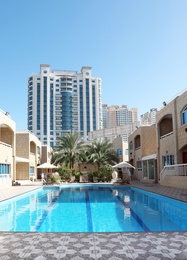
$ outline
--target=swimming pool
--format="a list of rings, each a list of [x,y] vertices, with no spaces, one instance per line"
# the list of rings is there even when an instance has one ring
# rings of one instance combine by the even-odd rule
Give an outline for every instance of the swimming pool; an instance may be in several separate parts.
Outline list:
[[[187,231],[187,203],[182,202],[151,193],[143,190],[128,186],[117,186],[96,184],[92,185],[81,184],[81,185],[71,184],[71,185],[44,187],[6,201],[0,202],[0,231],[19,232],[134,232],[157,231]]]

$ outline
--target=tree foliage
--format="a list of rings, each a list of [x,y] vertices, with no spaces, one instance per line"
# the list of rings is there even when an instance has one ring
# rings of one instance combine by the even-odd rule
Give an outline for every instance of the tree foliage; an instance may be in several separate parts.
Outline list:
[[[55,165],[60,164],[58,165],[63,165],[70,168],[73,172],[75,162],[77,162],[82,148],[81,136],[76,132],[69,132],[71,133],[66,133],[62,135],[62,136],[58,138],[59,144],[59,145],[54,148],[54,152],[55,152],[52,160]]]
[[[70,169],[73,174],[75,163],[85,163],[96,164],[99,172],[101,167],[109,164],[111,165],[115,164],[119,162],[119,158],[117,154],[114,149],[113,144],[105,140],[99,141],[95,140],[89,143],[83,143],[80,135],[76,132],[70,132],[72,133],[67,133],[58,138],[60,144],[54,148],[54,155],[52,161],[55,165],[65,166]]]
[[[103,166],[109,164],[114,164],[118,162],[119,162],[119,158],[117,154],[114,149],[113,144],[105,140],[99,141],[94,140],[89,144],[85,146],[86,150],[86,159],[88,163],[90,163],[97,164],[98,170]]]

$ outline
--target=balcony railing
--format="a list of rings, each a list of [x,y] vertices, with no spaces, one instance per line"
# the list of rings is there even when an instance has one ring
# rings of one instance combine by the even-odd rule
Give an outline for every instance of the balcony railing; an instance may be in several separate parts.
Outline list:
[[[6,143],[0,141],[0,144],[11,148],[12,146]]]
[[[176,165],[170,165],[164,166],[164,167],[160,174],[160,181],[162,182],[166,175],[167,176],[187,176],[187,164],[178,164]]]
[[[170,132],[166,134],[160,136],[160,139],[164,138],[173,134],[173,130],[172,132]]]

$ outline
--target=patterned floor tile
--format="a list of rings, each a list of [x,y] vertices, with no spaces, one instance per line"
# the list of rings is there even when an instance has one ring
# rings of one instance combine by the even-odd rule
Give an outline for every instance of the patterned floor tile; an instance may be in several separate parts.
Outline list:
[[[113,250],[108,250],[110,249],[106,250],[108,249],[104,249],[101,247],[95,247],[95,250],[92,252],[95,253],[95,259],[105,259],[112,258],[113,256]]]
[[[146,259],[151,256],[154,257],[167,259],[171,259],[169,255],[169,252],[165,252],[160,246],[157,246],[155,247],[143,249],[131,247],[128,247],[128,253],[129,251],[132,255],[134,260],[135,259]]]
[[[106,251],[111,250],[109,251],[114,251],[120,248],[120,247],[125,245],[125,243],[122,239],[121,235],[119,233],[118,236],[115,236],[115,234],[100,234],[96,233],[98,234],[94,234],[95,247],[100,250],[102,250],[101,249]]]
[[[114,251],[113,254],[115,258],[113,259],[134,259],[132,254],[125,245],[124,247],[122,247]]]
[[[72,259],[76,258],[83,259],[95,259],[94,245],[93,234],[94,233],[74,233],[68,233],[66,235],[62,249],[63,250],[60,255],[61,258],[68,259]]]
[[[17,260],[24,259],[22,257],[18,256],[11,252],[9,252],[3,256],[1,254],[0,259],[3,260]]]

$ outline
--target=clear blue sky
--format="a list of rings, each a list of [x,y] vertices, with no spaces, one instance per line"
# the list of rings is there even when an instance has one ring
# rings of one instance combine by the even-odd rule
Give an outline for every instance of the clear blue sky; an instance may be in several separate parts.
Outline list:
[[[44,0],[0,0],[0,72],[1,76],[0,89],[0,109],[9,112],[16,125],[17,130],[27,129],[27,79],[31,74],[40,72],[40,64],[50,64],[52,69],[80,71],[82,66],[92,66],[92,76],[102,78],[103,103],[119,105],[126,104],[130,108],[137,107],[139,116],[153,108],[161,109],[163,101],[168,101],[187,88],[187,0]]]

